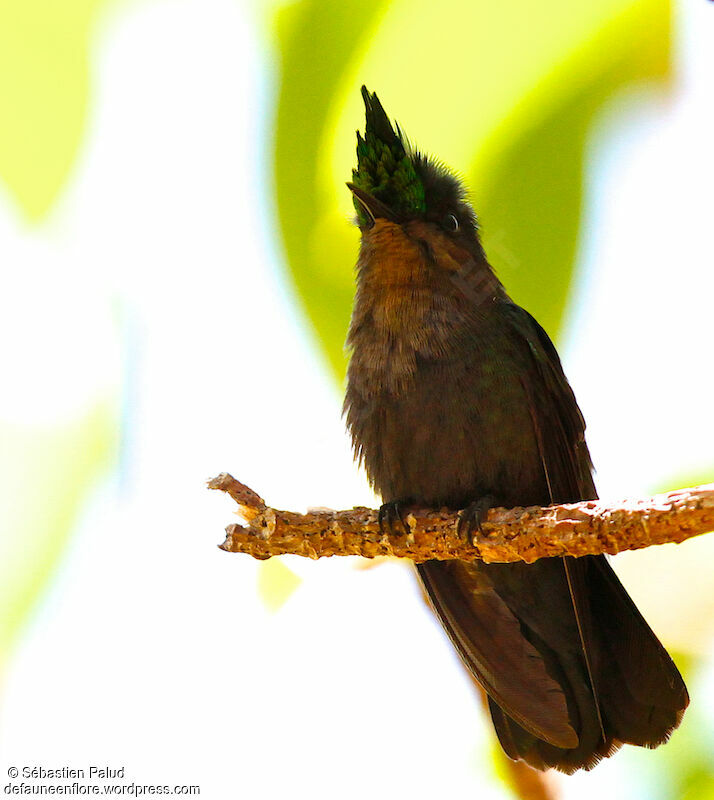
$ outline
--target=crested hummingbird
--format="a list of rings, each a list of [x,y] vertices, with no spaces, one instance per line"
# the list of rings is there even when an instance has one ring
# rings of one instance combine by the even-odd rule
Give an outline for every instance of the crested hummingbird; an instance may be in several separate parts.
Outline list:
[[[597,498],[585,436],[585,423],[552,341],[534,318],[511,300],[488,262],[464,187],[445,167],[412,148],[397,124],[393,127],[376,95],[361,87],[366,110],[365,135],[357,134],[357,165],[350,183],[361,236],[354,305],[347,341],[351,353],[344,410],[355,453],[382,499],[381,524],[396,525],[404,508],[414,505],[461,510],[461,531],[471,536],[490,506],[548,505]],[[681,720],[690,698],[679,672],[602,555],[577,558],[544,558],[532,563],[489,564],[463,561],[430,561],[416,567],[432,605],[467,669],[485,690],[496,734],[506,754],[541,770],[556,768],[567,773],[591,768],[625,743],[653,748],[666,741]]]

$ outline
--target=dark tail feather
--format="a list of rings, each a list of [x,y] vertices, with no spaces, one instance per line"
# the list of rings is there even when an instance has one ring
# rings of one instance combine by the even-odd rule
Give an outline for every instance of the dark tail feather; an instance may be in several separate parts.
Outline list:
[[[480,565],[460,561],[431,562],[417,566],[431,601],[453,643],[474,676],[489,694],[526,728],[535,734],[565,747],[577,744],[577,736],[569,722],[565,699],[559,685],[548,672],[541,654],[522,633],[518,618],[493,588]]]
[[[591,769],[603,758],[610,756],[619,749],[620,744],[608,739],[584,739],[575,749],[563,750],[535,737],[526,731],[509,717],[490,697],[489,706],[495,730],[500,743],[507,755],[514,760],[523,760],[532,767],[543,771],[552,768],[571,774],[581,768]]]
[[[543,559],[532,565],[519,564],[455,566],[464,562],[431,562],[420,566],[420,573],[436,610],[468,667],[489,694],[490,710],[499,740],[509,757],[522,759],[539,770],[554,767],[570,774],[580,768],[589,769],[626,743],[654,747],[665,741],[679,724],[689,698],[679,672],[627,594],[603,556],[568,559],[571,581],[567,579],[562,559]],[[498,634],[488,638],[482,632],[494,624],[493,618],[475,619],[489,611],[485,605],[463,601],[474,593],[474,581],[481,586],[477,594],[492,593],[518,622],[518,627],[498,623]],[[567,724],[577,735],[577,741],[565,747],[549,730]],[[519,670],[513,671],[513,658],[521,651],[527,658]],[[487,647],[506,647],[508,656],[502,662],[499,652],[482,653]],[[509,694],[495,691],[508,674]],[[533,718],[533,702],[543,697],[544,706]],[[555,695],[543,671],[560,690]],[[560,718],[563,699],[567,708],[566,720]],[[576,619],[571,598],[571,588],[580,619]],[[518,647],[514,635],[528,643]],[[484,663],[491,667],[484,681]],[[503,664],[502,675],[494,665]]]
[[[626,743],[654,748],[668,740],[672,731],[678,726],[689,703],[687,689],[674,663],[644,619],[604,557],[588,559],[588,585],[593,618],[599,622],[604,659],[598,674],[600,689],[607,712],[609,726],[618,739]]]

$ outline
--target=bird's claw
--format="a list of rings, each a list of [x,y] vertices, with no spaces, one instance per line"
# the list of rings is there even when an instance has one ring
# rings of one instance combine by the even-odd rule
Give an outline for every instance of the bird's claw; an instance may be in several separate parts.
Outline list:
[[[474,545],[474,535],[477,530],[479,534],[483,534],[482,524],[489,510],[494,504],[494,499],[491,495],[482,497],[466,506],[459,514],[457,529],[459,536],[470,545]]]
[[[378,522],[381,535],[395,535],[394,527],[397,520],[398,520],[403,530],[403,535],[409,535],[410,529],[402,513],[405,501],[395,500],[384,504],[380,508],[378,514]]]

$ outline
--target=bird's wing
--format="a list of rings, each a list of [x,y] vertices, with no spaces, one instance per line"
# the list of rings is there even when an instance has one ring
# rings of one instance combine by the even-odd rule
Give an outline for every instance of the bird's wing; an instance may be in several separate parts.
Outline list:
[[[482,565],[457,560],[453,561],[430,561],[417,567],[431,601],[449,637],[471,672],[488,693],[512,718],[533,735],[558,747],[571,748],[577,745],[578,738],[570,722],[564,694],[558,683],[550,676],[540,653],[523,635],[520,620],[494,589]]]
[[[586,499],[595,499],[597,495],[592,475],[592,464],[585,440],[585,422],[572,390],[564,374],[558,353],[544,329],[527,311],[510,302],[503,302],[503,318],[516,334],[524,349],[524,370],[522,384],[528,400],[530,413],[553,503],[575,502]]]
[[[469,668],[505,713],[533,737],[565,750],[578,747],[578,737],[571,722],[564,686],[556,679],[549,647],[543,645],[540,638],[524,636],[524,614],[539,623],[544,604],[553,606],[542,632],[548,639],[550,631],[562,626],[572,630],[572,612],[559,601],[569,598],[564,571],[560,564],[524,565],[485,565],[456,561],[419,564],[419,572],[433,604],[449,636]],[[509,341],[515,344],[514,364],[523,372],[519,375],[538,443],[541,460],[546,468],[553,495],[567,501],[595,495],[589,456],[584,441],[584,421],[562,371],[558,355],[544,331],[528,313],[508,301],[503,303],[499,323],[514,329],[507,331]],[[525,598],[518,590],[524,582]],[[574,451],[572,442],[577,442],[579,449]]]
[[[494,725],[506,753],[539,768],[555,766],[567,772],[583,767],[590,768],[624,742],[654,746],[665,739],[678,723],[687,704],[686,689],[673,663],[633,604],[603,556],[574,559],[542,559],[533,564],[488,564],[432,561],[419,566],[420,575],[445,628],[467,666],[488,692]],[[506,339],[513,345],[511,368],[516,367],[533,427],[540,460],[549,491],[541,502],[571,502],[596,497],[592,467],[584,436],[585,424],[554,347],[543,328],[524,309],[504,300],[499,321],[508,328]]]
[[[675,666],[615,575],[604,556],[562,559],[568,593],[571,599],[583,661],[602,737],[591,756],[592,763],[622,742],[650,746],[661,743],[679,723],[688,702],[686,689]],[[546,333],[529,313],[509,302],[504,308],[506,318],[520,337],[529,354],[527,373],[523,382],[552,502],[569,502],[597,498],[592,475],[592,465],[584,436],[585,423],[564,373],[556,350]],[[561,635],[567,624],[553,625],[552,614],[543,614],[543,602],[523,603],[523,580],[517,581],[518,595],[509,595],[509,577],[504,581],[496,581],[500,594],[528,627],[562,658],[564,651]],[[531,594],[537,596],[542,586],[554,588],[558,582],[554,575],[547,581],[535,580],[537,571],[521,569],[522,577],[533,577]],[[578,734],[595,742],[593,731],[587,737],[582,727]],[[555,568],[555,562],[549,560],[542,569]],[[586,709],[578,702],[581,718]],[[569,753],[565,762],[576,763]],[[569,680],[571,691],[575,682]]]

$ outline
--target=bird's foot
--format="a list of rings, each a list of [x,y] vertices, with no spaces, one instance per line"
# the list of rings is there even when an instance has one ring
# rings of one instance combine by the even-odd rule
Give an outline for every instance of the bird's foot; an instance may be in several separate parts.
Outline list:
[[[378,513],[378,522],[381,534],[386,535],[396,535],[403,532],[404,535],[409,535],[410,529],[403,515],[404,507],[408,502],[407,500],[393,500],[381,506]],[[395,522],[399,521],[402,531],[395,531]]]
[[[469,544],[473,545],[475,532],[483,534],[482,524],[490,508],[494,507],[495,499],[492,495],[486,495],[471,503],[459,513],[459,517],[457,529],[459,536]]]

